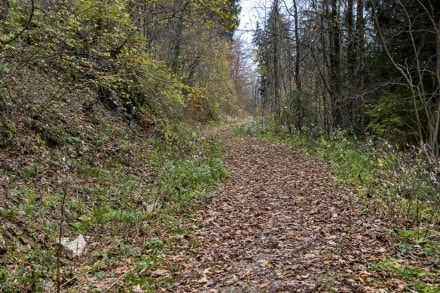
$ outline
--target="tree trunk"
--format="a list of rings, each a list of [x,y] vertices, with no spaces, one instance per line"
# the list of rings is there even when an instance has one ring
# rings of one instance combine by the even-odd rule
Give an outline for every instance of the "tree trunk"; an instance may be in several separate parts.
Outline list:
[[[294,10],[294,23],[295,27],[294,31],[295,45],[295,83],[297,92],[296,97],[297,95],[297,117],[296,126],[299,132],[301,131],[303,122],[303,113],[301,100],[302,90],[302,86],[300,74],[300,63],[301,57],[300,42],[299,23],[298,6],[297,0],[293,0]]]
[[[183,13],[180,13],[177,24],[175,37],[175,41],[173,51],[171,68],[174,73],[177,74],[179,65],[179,59],[181,52],[181,48],[183,29]]]
[[[355,48],[356,52],[356,66],[355,79],[357,83],[356,85],[358,89],[363,89],[364,87],[365,58],[365,32],[364,9],[364,0],[357,0],[357,4],[356,33],[356,44]]]
[[[324,117],[323,121],[325,130],[328,135],[332,130],[332,109],[333,93],[332,88],[330,85],[331,81],[330,79],[331,73],[329,57],[329,53],[331,50],[330,39],[328,31],[330,30],[330,22],[329,20],[330,16],[329,5],[328,0],[323,0],[322,4],[323,8],[320,18],[320,25],[321,29],[320,40],[322,48],[322,54],[323,64],[327,71],[328,78],[325,78],[324,72],[320,72],[321,80],[324,90],[322,95],[324,112]],[[313,46],[312,49],[312,57],[313,55]]]
[[[6,20],[8,16],[9,10],[9,1],[7,0],[0,0],[0,20]]]
[[[275,118],[277,126],[279,125],[281,121],[280,104],[281,100],[280,93],[280,59],[279,61],[280,55],[280,39],[279,16],[279,4],[278,0],[274,0],[274,17],[272,25],[273,27],[272,34],[273,32],[273,54],[272,58],[273,64],[273,105],[275,114]]]
[[[355,67],[354,76],[355,84],[354,84],[358,94],[362,92],[364,88],[365,62],[365,32],[364,9],[364,0],[357,0],[356,22],[355,45],[354,49],[355,53]],[[364,126],[362,110],[363,102],[358,96],[355,101],[354,106],[356,110],[356,115],[355,120],[359,125],[358,129],[362,132],[364,131]]]
[[[177,6],[178,11],[179,14],[176,26],[175,35],[174,45],[171,64],[172,71],[176,74],[178,73],[179,65],[179,60],[181,53],[181,46],[183,38],[184,20],[184,14],[186,6],[188,2],[184,2],[181,0],[179,0]]]
[[[435,122],[433,128],[431,132],[433,136],[431,144],[432,151],[435,158],[440,158],[439,131],[440,133],[440,94],[438,91],[436,97],[437,101],[437,105],[436,110],[433,116],[434,116]],[[437,90],[440,90],[440,19],[435,30],[437,32],[436,41],[436,58],[437,56],[436,65]]]
[[[342,127],[342,112],[341,97],[340,58],[340,32],[339,21],[338,4],[338,0],[331,0],[331,5],[330,30],[329,34],[330,40],[330,50],[329,54],[330,60],[330,83],[331,93],[330,93],[332,104],[332,112],[333,126],[337,127]]]
[[[353,0],[347,0],[347,8],[345,13],[345,17],[347,29],[347,61],[348,83],[348,87],[349,93],[355,86],[355,81],[354,77],[356,61],[355,42],[354,30],[355,31],[353,15]]]

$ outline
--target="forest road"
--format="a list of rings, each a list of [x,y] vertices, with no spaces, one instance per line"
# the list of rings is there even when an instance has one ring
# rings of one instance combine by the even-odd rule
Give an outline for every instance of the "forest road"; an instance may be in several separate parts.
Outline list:
[[[403,285],[399,280],[389,279],[370,269],[369,264],[386,259],[391,253],[386,231],[386,220],[371,212],[364,211],[355,202],[355,190],[351,187],[336,184],[327,165],[304,154],[293,152],[286,146],[273,142],[250,138],[231,137],[223,133],[222,137],[226,146],[225,166],[231,175],[220,188],[216,197],[200,210],[195,216],[202,226],[195,232],[200,246],[191,251],[191,255],[176,265],[183,269],[179,279],[168,291],[173,292],[378,292],[384,285],[393,291],[401,291]]]

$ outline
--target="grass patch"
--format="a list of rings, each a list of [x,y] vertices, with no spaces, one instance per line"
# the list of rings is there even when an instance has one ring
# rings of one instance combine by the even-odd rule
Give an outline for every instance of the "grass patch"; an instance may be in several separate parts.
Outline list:
[[[378,262],[371,265],[371,268],[376,271],[381,273],[385,278],[398,278],[405,281],[404,288],[405,291],[425,292],[439,292],[440,288],[439,284],[432,283],[433,280],[438,280],[439,270],[437,269],[426,267],[428,268],[420,268],[409,265],[405,263],[405,260],[401,259],[389,259],[387,260]]]

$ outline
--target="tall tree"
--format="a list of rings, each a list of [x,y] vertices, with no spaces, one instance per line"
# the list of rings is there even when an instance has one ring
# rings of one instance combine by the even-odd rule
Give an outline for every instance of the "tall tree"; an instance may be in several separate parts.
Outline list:
[[[288,110],[287,103],[290,99],[290,95],[292,78],[291,58],[292,48],[289,36],[289,24],[285,16],[281,11],[279,0],[273,0],[268,17],[263,29],[257,30],[254,41],[258,49],[257,61],[259,62],[259,70],[261,77],[259,87],[259,91],[263,100],[263,105],[268,107],[268,112],[272,115],[275,125],[279,127],[286,123],[286,110]]]
[[[344,126],[343,103],[341,92],[341,47],[339,15],[339,9],[338,0],[330,0],[330,4],[331,8],[329,21],[330,21],[329,42],[330,46],[329,49],[329,72],[330,94],[332,105],[332,117],[333,121],[332,125],[337,128]]]

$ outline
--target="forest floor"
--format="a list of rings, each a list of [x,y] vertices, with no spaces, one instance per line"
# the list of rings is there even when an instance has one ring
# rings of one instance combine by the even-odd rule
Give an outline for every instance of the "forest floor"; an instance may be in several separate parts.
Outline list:
[[[226,146],[225,166],[231,175],[222,186],[214,199],[197,213],[195,217],[200,226],[192,237],[197,237],[198,247],[188,244],[187,250],[178,249],[166,257],[181,273],[173,286],[166,290],[173,292],[305,292],[327,291],[345,292],[402,292],[406,284],[395,274],[375,270],[370,265],[392,259],[395,252],[388,233],[388,220],[376,211],[372,211],[357,202],[355,188],[336,184],[328,165],[301,153],[297,153],[278,143],[251,138],[227,137],[225,130],[221,136]]]

